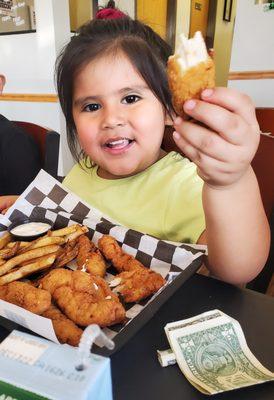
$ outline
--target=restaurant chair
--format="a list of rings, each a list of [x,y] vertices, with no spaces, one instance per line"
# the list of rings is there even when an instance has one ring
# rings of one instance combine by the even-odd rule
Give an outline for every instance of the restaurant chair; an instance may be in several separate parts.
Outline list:
[[[41,157],[41,166],[45,171],[51,175],[56,178],[58,177],[58,165],[59,153],[60,135],[56,132],[48,128],[40,126],[36,124],[30,122],[20,121],[13,121],[16,125],[22,128],[27,133],[33,137],[39,148]]]
[[[270,134],[274,136],[274,108],[259,107],[255,110],[256,112],[256,116],[262,133],[272,133]]]

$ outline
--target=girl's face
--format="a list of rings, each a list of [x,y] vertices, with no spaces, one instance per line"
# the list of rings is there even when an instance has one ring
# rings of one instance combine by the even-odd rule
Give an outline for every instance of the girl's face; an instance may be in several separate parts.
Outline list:
[[[162,105],[149,88],[144,80],[136,71],[126,56],[121,53],[116,56],[103,57],[86,65],[77,76],[74,83],[73,106],[73,116],[81,147],[90,158],[99,166],[98,171],[99,176],[108,179],[115,179],[136,174],[142,171],[161,158],[163,154],[160,148],[165,126],[165,112]]]

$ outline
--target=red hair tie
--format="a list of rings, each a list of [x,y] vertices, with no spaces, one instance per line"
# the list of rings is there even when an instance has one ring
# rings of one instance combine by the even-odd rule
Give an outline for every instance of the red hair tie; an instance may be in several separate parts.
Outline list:
[[[122,18],[126,16],[123,12],[115,8],[104,8],[98,11],[97,12],[95,16],[96,19],[117,19]]]

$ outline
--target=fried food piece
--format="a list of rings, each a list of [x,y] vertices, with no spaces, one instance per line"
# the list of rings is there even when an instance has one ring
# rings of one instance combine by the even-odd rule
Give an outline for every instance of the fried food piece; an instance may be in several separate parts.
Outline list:
[[[35,249],[32,249],[22,254],[16,256],[10,259],[4,264],[0,266],[0,276],[3,275],[9,271],[16,266],[27,261],[47,255],[52,253],[56,253],[59,250],[60,246],[58,245],[49,245],[51,246],[47,246]]]
[[[18,252],[20,248],[20,242],[16,242],[13,244],[15,245],[10,248],[7,247],[1,250],[0,251],[0,255],[2,259],[8,259],[16,255]]]
[[[160,274],[155,272],[150,269],[143,267],[136,267],[128,271],[125,271],[116,276],[110,283],[110,287],[115,287],[114,292],[122,295],[125,302],[137,302],[157,292],[166,282],[164,278]]]
[[[77,239],[75,240],[68,241],[64,247],[60,249],[59,254],[58,252],[57,257],[54,266],[59,268],[64,266],[75,258],[77,257],[79,250]]]
[[[19,254],[21,254],[32,249],[39,248],[46,246],[57,244],[57,245],[61,245],[65,243],[65,239],[62,237],[43,236],[43,237],[37,239],[29,243],[29,245],[27,246],[22,247],[19,251]]]
[[[100,251],[89,239],[86,235],[80,236],[78,241],[79,247],[79,252],[77,257],[77,261],[78,269],[84,270],[88,272],[92,275],[97,276],[104,277],[106,272],[106,263]]]
[[[11,303],[24,308],[31,312],[40,315],[46,311],[50,307],[51,303],[51,295],[48,291],[41,289],[36,288],[29,284],[24,282],[12,282],[7,284],[0,287],[0,299]]]
[[[65,237],[67,241],[71,241],[76,239],[82,235],[88,232],[88,228],[85,226],[78,225],[75,232],[74,232],[70,234],[65,236]]]
[[[125,317],[125,310],[118,298],[110,289],[106,282],[102,278],[94,276],[82,271],[72,271],[59,268],[52,271],[40,280],[40,287],[50,292],[55,302],[65,315],[78,325],[85,326],[95,323],[102,327],[112,325],[123,321]]]
[[[22,278],[32,274],[36,272],[47,268],[51,266],[55,260],[56,254],[52,253],[51,254],[41,257],[17,269],[11,271],[11,272],[0,277],[0,285],[3,285]]]
[[[213,88],[215,85],[215,69],[214,62],[208,54],[203,38],[200,32],[196,32],[193,38],[188,40],[183,34],[180,37],[181,42],[176,53],[169,58],[167,66],[168,81],[172,96],[172,100],[175,111],[180,115],[184,117],[183,105],[186,100],[193,98],[199,98],[202,91],[207,88]]]
[[[55,306],[52,304],[42,315],[43,317],[48,318],[52,320],[53,327],[55,332],[58,339],[62,343],[67,343],[73,346],[78,346],[81,336],[83,332],[74,322],[69,319]]]
[[[8,232],[4,233],[0,238],[0,249],[4,248],[8,243],[12,241],[12,235]]]
[[[66,236],[76,231],[77,227],[79,226],[78,224],[74,224],[67,227],[56,230],[50,231],[48,232],[48,236]]]
[[[124,252],[115,239],[111,236],[107,235],[103,235],[98,242],[98,246],[100,250],[103,254],[107,260],[111,261],[114,267],[120,272],[124,271],[128,271],[137,267],[141,267],[145,268],[142,263],[141,263],[132,256]]]

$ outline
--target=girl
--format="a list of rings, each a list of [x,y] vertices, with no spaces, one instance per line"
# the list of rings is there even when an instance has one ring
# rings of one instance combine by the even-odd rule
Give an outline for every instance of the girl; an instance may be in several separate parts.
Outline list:
[[[65,48],[57,63],[57,83],[60,102],[66,118],[69,145],[77,163],[64,180],[63,184],[90,204],[123,225],[167,240],[208,244],[208,267],[214,276],[235,284],[244,283],[254,278],[264,266],[269,250],[269,228],[262,204],[256,178],[250,164],[259,143],[259,130],[253,105],[248,97],[226,88],[203,91],[200,100],[189,100],[184,105],[184,111],[192,119],[185,121],[178,117],[172,121],[175,129],[173,136],[177,145],[191,161],[174,152],[167,154],[160,148],[166,124],[171,124],[174,114],[167,82],[166,69],[167,58],[171,53],[169,46],[149,27],[127,17],[119,19],[103,20],[93,20],[84,26]]]

